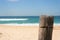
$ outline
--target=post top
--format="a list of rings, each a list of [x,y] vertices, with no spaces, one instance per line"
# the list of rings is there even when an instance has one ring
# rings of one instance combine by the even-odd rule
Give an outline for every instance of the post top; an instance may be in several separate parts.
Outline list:
[[[42,28],[49,27],[53,27],[54,17],[55,16],[48,16],[44,15],[40,17],[40,27],[44,27]]]

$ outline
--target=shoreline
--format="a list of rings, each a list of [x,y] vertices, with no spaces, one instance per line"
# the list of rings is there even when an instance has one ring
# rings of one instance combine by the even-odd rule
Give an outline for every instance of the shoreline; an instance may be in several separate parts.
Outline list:
[[[39,26],[39,23],[35,23],[34,25],[34,23],[30,23],[24,24],[26,23],[22,24],[17,24],[11,23],[13,24],[0,24],[0,25],[4,25],[15,26]],[[59,26],[60,26],[60,23],[56,23],[58,24],[54,23],[53,25],[54,27]]]
[[[39,27],[39,24],[0,24],[2,26],[34,26]],[[60,27],[60,24],[53,24],[53,27]]]
[[[39,28],[39,24],[16,24],[18,25],[14,24],[0,24],[0,27],[2,27],[6,28],[4,27],[9,28],[15,28],[13,27],[17,28],[21,28],[19,27],[23,28],[27,27],[28,28],[35,28],[33,27],[38,28]],[[60,30],[60,25],[59,24],[55,24],[54,26],[53,24],[53,30]]]

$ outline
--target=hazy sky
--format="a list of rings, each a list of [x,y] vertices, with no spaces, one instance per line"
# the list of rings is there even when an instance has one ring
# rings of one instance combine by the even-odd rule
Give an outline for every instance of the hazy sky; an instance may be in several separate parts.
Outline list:
[[[60,15],[60,0],[0,0],[0,16],[34,16],[45,15],[43,14],[48,15]]]

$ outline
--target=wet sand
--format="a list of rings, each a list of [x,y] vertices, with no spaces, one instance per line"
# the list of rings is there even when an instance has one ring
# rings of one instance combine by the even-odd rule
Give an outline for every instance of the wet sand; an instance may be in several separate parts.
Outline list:
[[[39,31],[38,33],[39,29],[39,26],[34,25],[36,26],[18,26],[6,25],[0,25],[0,40],[38,40],[38,35]],[[52,40],[60,40],[60,26],[56,26],[58,27],[54,27],[53,31]]]

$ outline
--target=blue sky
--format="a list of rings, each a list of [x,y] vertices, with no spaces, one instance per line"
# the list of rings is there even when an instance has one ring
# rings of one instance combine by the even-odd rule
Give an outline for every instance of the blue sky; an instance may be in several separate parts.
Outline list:
[[[33,16],[46,15],[60,15],[60,0],[0,0],[0,16]]]

